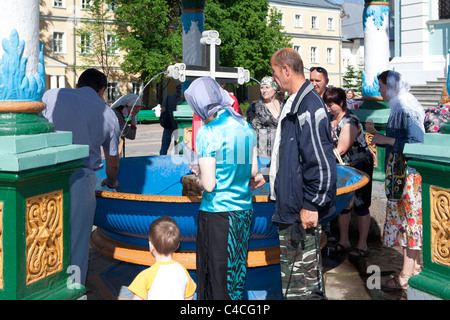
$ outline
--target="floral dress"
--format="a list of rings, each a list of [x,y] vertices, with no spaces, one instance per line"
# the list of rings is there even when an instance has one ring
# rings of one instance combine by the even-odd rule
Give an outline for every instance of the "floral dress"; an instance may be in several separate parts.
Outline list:
[[[422,215],[421,176],[417,173],[407,174],[407,179],[406,184],[402,198],[398,201],[387,201],[386,215],[386,219],[383,238],[384,245],[388,247],[396,246],[407,247],[410,249],[420,249],[422,246]]]
[[[388,247],[397,246],[405,247],[415,250],[420,250],[422,246],[422,201],[421,176],[415,169],[408,166],[407,168],[406,181],[402,196],[400,200],[387,200],[386,213],[386,219],[384,228],[383,241],[384,245]],[[403,114],[397,114],[396,119],[392,116],[389,118],[386,130],[386,136],[397,138],[393,147],[389,146],[386,147],[386,160],[392,152],[403,152],[404,143],[418,143],[423,142],[423,133],[418,126],[416,122],[412,121],[410,117]],[[394,127],[391,123],[401,124]]]
[[[426,110],[424,125],[425,129],[427,133],[439,133],[443,125],[449,121],[450,117],[450,105],[442,105],[438,107],[430,108]]]
[[[275,118],[261,99],[252,103],[247,111],[247,120],[255,131],[257,138],[257,148],[259,156],[263,156],[270,157],[272,152],[273,144],[274,141],[278,123],[278,118]]]

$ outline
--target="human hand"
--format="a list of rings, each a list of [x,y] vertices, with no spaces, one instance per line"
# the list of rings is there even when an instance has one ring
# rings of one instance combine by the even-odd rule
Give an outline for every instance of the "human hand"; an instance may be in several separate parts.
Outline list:
[[[144,106],[136,106],[138,105],[134,106],[131,112],[132,117],[133,116],[136,116],[138,113],[143,107]]]
[[[304,229],[307,230],[305,229],[316,227],[318,223],[318,212],[316,211],[311,211],[303,208],[300,212],[300,220]]]
[[[379,132],[375,129],[375,125],[372,119],[368,119],[365,126],[367,132],[373,135],[377,134]]]
[[[189,167],[194,175],[198,177],[200,173],[200,168],[198,164],[199,163],[195,163],[193,162],[189,164]]]
[[[266,183],[266,181],[261,173],[258,173],[256,176],[251,178],[249,183],[252,191],[256,189],[261,187],[262,186]]]
[[[107,178],[103,180],[101,184],[102,187],[106,185],[108,187],[112,189],[117,189],[119,185],[119,183],[116,179],[112,184],[108,179],[109,178]]]

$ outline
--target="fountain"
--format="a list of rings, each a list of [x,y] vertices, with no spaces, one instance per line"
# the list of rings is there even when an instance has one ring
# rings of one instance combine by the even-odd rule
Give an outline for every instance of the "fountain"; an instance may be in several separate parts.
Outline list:
[[[197,218],[201,196],[182,196],[182,177],[191,174],[187,160],[181,155],[163,156],[135,157],[121,158],[119,177],[120,185],[117,191],[106,190],[98,185],[96,192],[97,200],[97,209],[94,223],[97,227],[92,235],[91,242],[92,247],[101,254],[121,261],[139,266],[149,266],[155,262],[148,249],[148,229],[152,221],[163,215],[172,217],[180,225],[181,241],[179,249],[173,257],[191,271],[195,281],[195,249]],[[281,299],[281,284],[280,280],[278,234],[276,227],[271,222],[274,205],[269,199],[269,190],[267,185],[253,192],[253,206],[254,212],[249,243],[247,278],[245,292],[245,299]],[[365,185],[369,180],[366,174],[352,168],[338,165],[338,182],[336,206],[336,213],[333,218],[349,203],[355,190]],[[106,175],[103,169],[97,172],[98,181],[102,181]],[[269,158],[259,158],[260,167],[268,165]]]

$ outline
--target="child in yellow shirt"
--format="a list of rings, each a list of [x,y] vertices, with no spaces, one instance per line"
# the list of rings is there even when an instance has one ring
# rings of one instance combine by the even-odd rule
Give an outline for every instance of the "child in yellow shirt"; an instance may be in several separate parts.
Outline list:
[[[152,222],[149,229],[149,247],[151,254],[155,257],[156,261],[151,267],[141,272],[137,276],[128,288],[134,295],[133,300],[171,300],[192,299],[196,289],[196,285],[190,276],[186,268],[179,263],[173,260],[173,252],[178,249],[180,233],[178,225],[172,218],[166,217],[161,217]]]

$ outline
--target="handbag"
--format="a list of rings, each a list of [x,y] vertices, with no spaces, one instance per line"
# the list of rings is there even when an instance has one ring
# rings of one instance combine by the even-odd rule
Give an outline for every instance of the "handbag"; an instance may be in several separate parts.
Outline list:
[[[388,200],[400,200],[403,194],[403,191],[406,183],[407,167],[407,163],[403,153],[393,152],[389,156],[386,168],[386,173],[385,188],[386,196]]]
[[[334,154],[340,165],[344,165],[344,163],[337,149],[335,147],[333,150]]]

